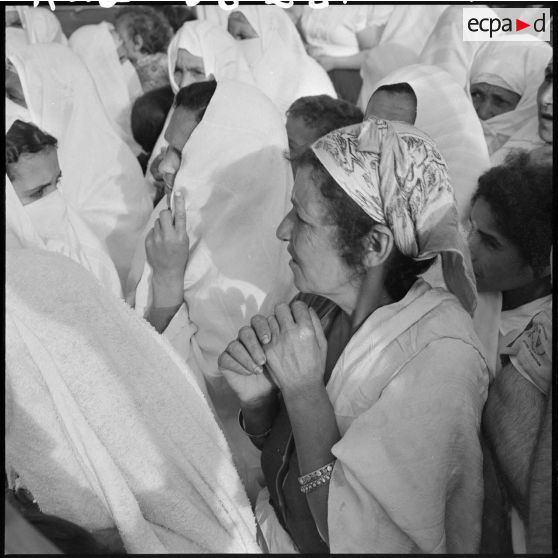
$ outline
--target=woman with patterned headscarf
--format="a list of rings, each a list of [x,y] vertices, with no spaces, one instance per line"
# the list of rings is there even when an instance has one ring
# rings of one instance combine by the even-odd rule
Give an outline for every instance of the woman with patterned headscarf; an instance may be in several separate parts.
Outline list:
[[[219,366],[241,401],[240,423],[255,445],[261,449],[266,488],[258,496],[256,514],[270,552],[468,553],[478,551],[483,493],[479,423],[488,387],[488,373],[470,317],[476,301],[474,280],[463,237],[459,234],[457,211],[446,163],[431,139],[410,125],[371,118],[363,123],[332,132],[315,142],[300,160],[292,198],[293,207],[280,224],[276,236],[287,243],[295,285],[302,294],[291,305],[279,304],[271,317],[255,316],[220,357]],[[439,255],[448,289],[433,288],[417,277]]]

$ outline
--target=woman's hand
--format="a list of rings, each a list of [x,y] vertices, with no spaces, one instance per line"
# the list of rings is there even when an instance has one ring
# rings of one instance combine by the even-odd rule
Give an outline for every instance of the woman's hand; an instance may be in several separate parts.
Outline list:
[[[170,286],[178,285],[179,291],[183,293],[183,284],[185,272],[189,256],[189,240],[186,230],[186,218],[185,201],[182,193],[178,191],[175,195],[175,212],[174,221],[170,210],[161,210],[159,218],[155,221],[154,226],[147,236],[145,243],[147,260],[153,269],[153,277],[154,283]],[[158,301],[155,306],[171,306],[163,301]]]
[[[219,368],[227,381],[239,398],[243,407],[256,407],[272,395],[276,388],[265,367],[266,359],[263,347],[271,341],[271,334],[267,318],[258,314],[251,321],[251,326],[244,327],[239,331],[238,338],[230,343],[227,348],[220,356],[218,360]]]
[[[271,377],[286,398],[291,394],[298,394],[316,387],[323,387],[323,380],[327,351],[327,342],[319,319],[314,310],[301,301],[295,301],[290,307],[286,304],[281,304],[276,307],[275,315],[268,318],[269,329],[271,333],[271,341],[263,346],[266,359],[266,365]]]

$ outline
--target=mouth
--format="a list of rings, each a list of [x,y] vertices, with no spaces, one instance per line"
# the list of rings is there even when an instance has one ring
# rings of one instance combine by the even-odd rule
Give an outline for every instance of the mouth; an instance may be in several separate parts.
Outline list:
[[[546,114],[540,113],[539,116],[540,119],[550,121],[548,122],[552,122],[553,118],[553,115],[551,114]]]
[[[291,261],[293,264],[297,264],[297,261],[293,251],[289,246],[287,249],[287,250],[289,254],[291,257]]]

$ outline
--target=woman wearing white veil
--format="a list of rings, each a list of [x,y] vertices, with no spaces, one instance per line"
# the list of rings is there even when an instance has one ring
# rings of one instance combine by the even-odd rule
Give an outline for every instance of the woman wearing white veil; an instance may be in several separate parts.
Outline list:
[[[279,299],[291,294],[292,282],[287,264],[288,255],[275,237],[275,225],[288,204],[292,185],[292,172],[284,154],[288,148],[286,132],[277,109],[256,87],[232,81],[219,81],[203,116],[182,149],[180,166],[174,181],[174,191],[183,192],[186,208],[186,225],[190,248],[185,274],[179,286],[181,307],[164,330],[164,334],[199,377],[204,377],[213,393],[213,401],[235,454],[240,473],[250,494],[258,490],[255,480],[259,467],[259,454],[244,437],[237,421],[238,402],[218,372],[217,357],[240,327],[247,324],[254,309],[269,313]],[[127,300],[143,315],[148,315],[153,305],[153,269],[146,259],[145,244],[140,239],[129,280]],[[165,197],[154,211],[144,232],[144,238],[158,221],[161,211],[168,207]],[[175,116],[185,109],[175,107]]]
[[[67,47],[56,44],[29,45],[7,55],[17,72],[31,121],[59,140],[60,165],[64,170],[64,183],[60,190],[68,204],[76,211],[97,237],[108,246],[110,256],[124,285],[137,241],[152,209],[151,199],[138,161],[125,143],[119,138],[102,107],[90,75],[78,56]]]
[[[131,110],[134,100],[144,93],[137,73],[130,61],[121,55],[116,41],[121,41],[113,26],[105,21],[95,25],[84,25],[77,29],[71,36],[69,40],[69,46],[81,59],[87,67],[95,84],[100,99],[110,119],[119,135],[137,156],[142,150],[133,138],[131,127]]]

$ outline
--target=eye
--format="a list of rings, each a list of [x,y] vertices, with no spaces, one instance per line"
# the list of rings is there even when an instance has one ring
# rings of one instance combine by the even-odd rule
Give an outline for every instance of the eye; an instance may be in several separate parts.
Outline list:
[[[41,188],[41,189],[34,193],[30,195],[30,198],[34,200],[37,200],[42,198],[48,186],[45,186]]]

